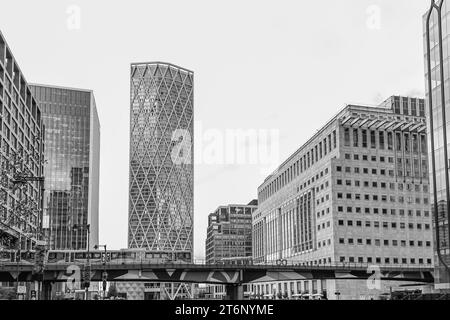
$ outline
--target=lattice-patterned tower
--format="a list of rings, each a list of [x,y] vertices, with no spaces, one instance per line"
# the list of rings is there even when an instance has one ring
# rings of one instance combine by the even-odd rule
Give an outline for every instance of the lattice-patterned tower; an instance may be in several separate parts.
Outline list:
[[[129,227],[128,244],[130,248],[143,248],[148,250],[169,252],[193,250],[193,101],[194,93],[193,72],[167,63],[154,62],[131,64],[131,117]]]

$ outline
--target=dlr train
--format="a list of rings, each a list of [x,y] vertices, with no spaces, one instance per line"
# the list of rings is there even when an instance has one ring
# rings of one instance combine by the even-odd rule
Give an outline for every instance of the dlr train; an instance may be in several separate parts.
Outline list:
[[[179,251],[147,251],[143,249],[125,249],[123,250],[91,251],[81,250],[51,250],[46,252],[45,261],[50,264],[85,264],[89,261],[93,264],[106,262],[109,264],[187,264],[192,263],[192,259],[191,252]],[[0,264],[16,263],[27,264],[35,264],[36,260],[36,251],[0,250]]]

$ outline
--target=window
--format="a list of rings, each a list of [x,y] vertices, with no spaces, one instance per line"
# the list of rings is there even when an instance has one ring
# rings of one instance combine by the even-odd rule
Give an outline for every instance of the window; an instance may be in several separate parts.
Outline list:
[[[370,133],[371,139],[370,137],[371,141],[371,148],[374,149],[376,148],[376,133],[375,131],[371,131]]]
[[[393,150],[393,134],[392,132],[388,132],[387,134],[388,146],[388,150]],[[393,158],[392,161],[393,163]]]
[[[349,128],[345,128],[344,131],[344,144],[346,147],[350,147],[350,130]]]
[[[411,115],[413,116],[417,116],[417,108],[416,99],[411,99]]]
[[[385,136],[383,131],[379,132],[379,148],[382,150],[386,149],[385,148]],[[383,160],[382,162],[384,162]]]
[[[367,148],[368,146],[367,136],[367,132],[366,130],[362,130],[362,146],[363,148]]]
[[[403,114],[405,115],[409,115],[408,100],[405,98],[402,99]]]
[[[355,147],[359,147],[359,140],[358,129],[354,129],[353,132],[353,146]]]
[[[335,150],[337,146],[337,140],[336,131],[333,131],[333,144]]]

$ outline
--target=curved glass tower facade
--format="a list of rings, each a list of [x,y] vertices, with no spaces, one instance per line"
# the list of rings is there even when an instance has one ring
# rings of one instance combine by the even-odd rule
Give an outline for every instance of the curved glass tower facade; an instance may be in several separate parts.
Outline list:
[[[194,76],[193,72],[167,63],[154,62],[131,64],[131,125],[130,148],[129,225],[128,244],[130,248],[142,248],[153,251],[176,252],[192,252],[193,248],[193,160],[193,104]]]
[[[432,204],[434,224],[436,279],[436,288],[443,289],[450,289],[449,267],[450,263],[449,230],[449,207],[450,195],[449,164],[450,160],[448,151],[450,138],[450,68],[449,64],[450,58],[449,50],[450,26],[447,22],[450,17],[450,9],[448,1],[431,1],[430,10],[424,16],[425,61],[427,114],[430,156],[432,167],[431,173],[432,191]]]

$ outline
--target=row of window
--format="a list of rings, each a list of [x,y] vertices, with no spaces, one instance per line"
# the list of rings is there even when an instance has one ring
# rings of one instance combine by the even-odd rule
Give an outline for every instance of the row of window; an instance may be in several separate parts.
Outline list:
[[[372,264],[370,263],[383,264],[401,264],[406,265],[410,264],[415,265],[413,264],[425,265],[423,264],[432,265],[432,259],[430,258],[426,259],[422,258],[398,258],[396,257],[392,258],[388,257],[386,258],[377,257],[375,258],[369,257],[363,258],[365,257],[348,257],[340,256],[340,263],[365,263]]]
[[[428,169],[426,160],[422,160],[422,170],[417,166],[414,167],[414,175],[412,175],[413,172],[411,168],[404,170],[401,166],[397,168],[397,177],[405,177],[428,178]],[[377,175],[395,177],[395,170],[381,169],[371,168],[373,169],[366,168],[362,168],[358,167],[354,167],[353,173],[358,174],[363,174],[370,175],[368,174]],[[347,174],[352,173],[352,167],[345,167],[344,169]],[[343,168],[341,166],[337,166],[336,171],[340,173],[343,172]]]
[[[392,229],[404,229],[408,228],[410,230],[430,230],[430,224],[424,223],[426,224],[418,223],[417,224],[411,223],[405,223],[401,222],[401,223],[394,222],[388,223],[390,222],[370,221],[365,221],[364,223],[360,220],[352,221],[354,220],[347,220],[345,224],[345,220],[338,220],[338,226],[345,226],[352,227],[354,226],[359,227],[363,227],[363,225],[366,227],[382,228],[387,229],[391,228]]]
[[[397,210],[399,216],[406,216],[413,217],[414,215],[414,211],[412,210],[397,209],[377,208],[364,208],[364,209],[360,207],[352,208],[354,207],[346,207],[345,212],[350,213],[361,213],[364,211],[364,213],[369,214],[373,213],[374,214],[378,214],[382,213],[384,215],[388,215],[388,211],[393,216],[397,216]],[[415,213],[416,217],[430,217],[430,212],[425,210],[422,214],[422,210],[416,210]],[[344,213],[344,208],[343,206],[338,206],[338,213]],[[318,216],[319,218],[319,214],[318,212]]]
[[[313,183],[318,181],[329,173],[329,169],[327,167],[326,169],[322,171],[314,177],[314,176],[310,179],[306,181],[302,184],[301,183],[297,189],[297,192],[300,192],[302,190],[307,188],[308,187]],[[329,183],[327,180],[325,183],[320,186],[320,189],[323,190],[324,188],[328,188],[329,184]],[[318,186],[317,188],[317,192],[319,192],[319,187]]]
[[[409,240],[411,241],[403,240],[390,240],[372,239],[368,238],[364,240],[365,239],[360,238],[356,239],[350,238],[346,239],[341,237],[339,240],[339,244],[344,245],[359,245],[376,246],[380,247],[382,246],[405,247],[409,246],[410,247],[431,247],[431,241],[417,241]]]
[[[337,148],[337,134],[335,129],[333,132],[316,145],[299,157],[299,159],[281,173],[272,182],[262,189],[259,195],[260,203],[269,197],[288,184],[302,173],[307,170],[333,150]]]
[[[357,187],[374,188],[388,189],[388,183],[384,182],[375,181],[369,182],[371,181],[363,181],[362,185],[360,180],[356,180],[352,181],[347,179],[348,180],[336,179],[336,183],[339,187],[344,185],[349,187],[353,186]],[[419,192],[423,191],[425,193],[429,193],[429,189],[428,185],[424,184],[424,185],[408,183],[403,183],[389,183],[389,189],[392,190],[404,191],[405,190],[410,192],[414,191]]]
[[[344,128],[344,147],[367,148],[382,150],[386,149],[391,151],[395,150],[399,152],[405,152],[409,153],[412,152],[418,154],[420,151],[423,155],[427,153],[427,143],[425,134],[418,134],[406,132],[392,132]]]
[[[417,99],[413,98],[401,97],[401,101],[399,96],[395,97],[392,103],[392,106],[394,113],[399,114],[415,116],[425,117],[425,100],[423,99]],[[419,111],[419,113],[416,112]]]
[[[345,199],[359,201],[359,200],[372,201],[378,201],[396,203],[394,202],[413,204],[411,203],[420,204],[423,202],[424,206],[429,204],[429,198],[427,197],[422,198],[418,197],[413,198],[412,196],[406,196],[406,197],[402,195],[397,197],[395,196],[380,195],[382,196],[377,195],[363,194],[365,195],[347,193],[345,195]],[[337,192],[337,199],[344,199],[344,194]]]

